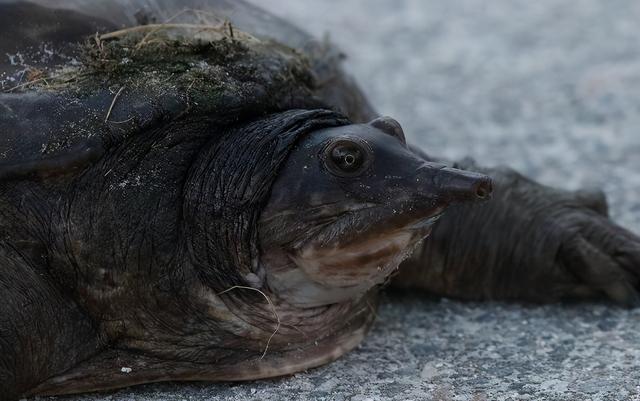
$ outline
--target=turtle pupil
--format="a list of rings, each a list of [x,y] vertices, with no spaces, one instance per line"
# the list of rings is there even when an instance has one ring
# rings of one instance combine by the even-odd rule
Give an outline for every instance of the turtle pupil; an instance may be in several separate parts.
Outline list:
[[[345,161],[347,165],[351,165],[355,162],[355,158],[354,156],[350,154],[345,156]]]
[[[331,153],[331,157],[334,164],[341,170],[345,172],[354,172],[362,165],[363,159],[363,154],[361,149],[355,144],[338,144],[333,149]]]

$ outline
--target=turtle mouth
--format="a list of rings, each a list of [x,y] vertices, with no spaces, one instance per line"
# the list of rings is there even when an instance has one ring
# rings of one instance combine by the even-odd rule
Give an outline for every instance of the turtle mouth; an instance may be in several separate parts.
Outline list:
[[[445,207],[419,208],[414,205],[394,206],[375,204],[367,204],[367,206],[350,210],[334,217],[325,223],[318,226],[317,231],[303,243],[299,243],[297,248],[302,248],[312,243],[325,247],[345,246],[351,243],[364,241],[396,232],[405,232],[409,233],[418,240],[422,239],[429,234],[434,224],[441,218],[445,211]]]

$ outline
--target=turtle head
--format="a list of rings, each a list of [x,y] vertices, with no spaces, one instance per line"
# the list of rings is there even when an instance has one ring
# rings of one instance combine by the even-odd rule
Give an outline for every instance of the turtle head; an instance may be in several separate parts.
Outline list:
[[[338,302],[356,297],[384,281],[413,250],[418,243],[430,234],[432,227],[449,205],[455,202],[482,200],[490,196],[492,189],[491,179],[481,174],[449,168],[442,164],[427,161],[407,146],[401,126],[391,118],[383,117],[366,124],[355,124],[319,130],[306,135],[291,153],[273,186],[268,203],[261,215],[259,226],[261,261],[268,285],[278,294],[294,304],[313,306]]]

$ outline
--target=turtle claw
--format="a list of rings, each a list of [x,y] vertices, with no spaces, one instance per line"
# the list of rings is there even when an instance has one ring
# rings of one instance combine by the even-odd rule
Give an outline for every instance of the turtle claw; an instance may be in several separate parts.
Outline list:
[[[602,216],[589,216],[590,223],[585,226],[584,232],[587,236],[580,235],[569,241],[564,248],[562,259],[564,265],[580,282],[599,292],[604,294],[610,299],[620,305],[631,308],[640,307],[640,293],[638,292],[640,280],[640,238],[618,226],[607,218]]]

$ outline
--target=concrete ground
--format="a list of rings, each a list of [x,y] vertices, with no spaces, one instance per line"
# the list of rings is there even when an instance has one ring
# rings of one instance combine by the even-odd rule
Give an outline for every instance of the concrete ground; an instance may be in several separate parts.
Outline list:
[[[604,188],[610,198],[614,219],[640,233],[640,4],[633,0],[489,0],[350,0],[298,1],[282,0],[254,0],[262,6],[291,19],[318,35],[326,33],[349,54],[348,67],[357,77],[379,111],[399,119],[410,139],[424,146],[430,153],[455,158],[470,155],[486,165],[508,164],[545,183],[570,188],[596,186]],[[360,348],[331,365],[283,379],[241,384],[162,384],[80,397],[59,397],[58,401],[139,400],[353,400],[640,400],[640,310],[622,310],[608,305],[592,304],[535,306],[463,303],[447,300],[428,300],[416,294],[397,294],[387,297],[372,332]]]

